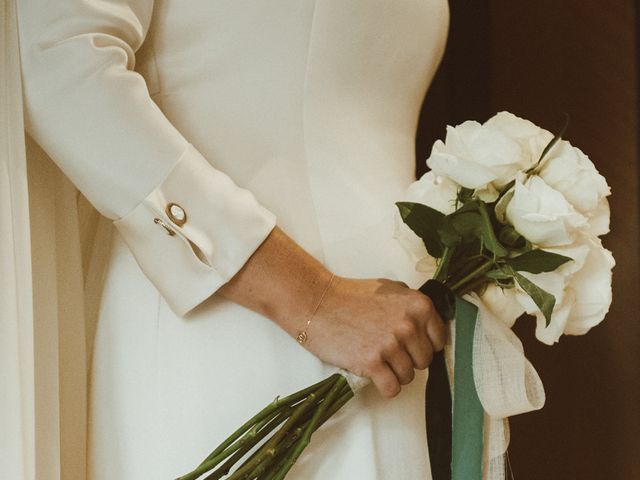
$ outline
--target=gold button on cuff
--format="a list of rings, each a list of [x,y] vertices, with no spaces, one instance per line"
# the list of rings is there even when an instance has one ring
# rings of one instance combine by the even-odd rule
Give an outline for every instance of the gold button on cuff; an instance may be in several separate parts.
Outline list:
[[[175,235],[175,231],[168,226],[161,219],[156,217],[153,222],[163,227],[167,233],[168,234],[171,236],[173,236]]]
[[[165,211],[167,215],[172,222],[178,226],[181,226],[185,224],[187,220],[187,216],[185,210],[179,205],[175,203],[169,203],[166,207]]]

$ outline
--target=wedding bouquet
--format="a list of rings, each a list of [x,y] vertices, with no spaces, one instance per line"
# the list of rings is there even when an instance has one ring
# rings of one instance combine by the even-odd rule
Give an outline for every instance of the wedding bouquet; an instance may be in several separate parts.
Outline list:
[[[408,188],[405,200],[396,202],[398,213],[394,235],[416,262],[416,268],[433,276],[419,290],[430,296],[443,319],[450,320],[450,341],[430,365],[427,393],[427,420],[430,458],[434,480],[504,479],[509,416],[543,407],[544,391],[537,373],[524,356],[522,346],[510,328],[524,312],[537,318],[536,337],[544,343],[553,344],[564,334],[581,335],[602,321],[611,304],[611,271],[615,263],[611,253],[602,246],[599,237],[609,231],[608,184],[584,153],[560,137],[507,112],[500,112],[483,124],[471,120],[447,129],[446,141],[436,141],[426,164],[432,169]],[[179,479],[282,480],[310,441],[312,434],[368,382],[342,369],[325,380],[286,397],[276,399],[237,430],[192,471]]]

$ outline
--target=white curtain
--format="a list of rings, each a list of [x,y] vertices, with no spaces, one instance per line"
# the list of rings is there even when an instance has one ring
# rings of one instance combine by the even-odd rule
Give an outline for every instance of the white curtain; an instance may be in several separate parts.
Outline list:
[[[88,410],[87,391],[91,346],[102,284],[102,273],[110,243],[111,223],[96,212],[39,147],[24,134],[24,125],[15,0],[0,0],[0,164],[0,479],[79,480],[86,478],[87,426]]]

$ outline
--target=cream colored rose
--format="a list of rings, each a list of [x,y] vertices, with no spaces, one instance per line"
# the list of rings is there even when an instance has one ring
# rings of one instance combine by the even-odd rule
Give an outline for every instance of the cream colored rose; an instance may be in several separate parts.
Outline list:
[[[525,312],[525,309],[518,301],[516,288],[502,288],[492,282],[486,288],[481,297],[486,308],[497,318],[504,322],[508,327],[512,327],[516,320]]]
[[[615,262],[610,252],[602,247],[599,239],[581,236],[574,244],[547,250],[570,257],[574,260],[563,265],[553,272],[538,274],[519,272],[557,299],[548,327],[543,315],[530,297],[520,287],[516,288],[516,298],[528,314],[536,316],[536,337],[545,344],[552,345],[557,342],[563,334],[580,335],[585,333],[604,319],[612,300],[612,290],[611,286],[612,272]]]
[[[415,265],[415,271],[426,273],[431,277],[435,274],[437,267],[436,259],[429,255],[422,239],[415,234],[404,222],[398,212],[394,217],[394,228],[393,237],[401,246],[404,251]]]
[[[541,247],[550,247],[570,244],[578,230],[587,226],[586,218],[576,211],[561,193],[547,185],[542,178],[535,176],[526,179],[522,176],[516,180],[513,196],[506,207],[506,218],[518,232],[534,244]]]
[[[609,216],[608,202],[606,198],[611,192],[605,178],[599,173],[590,159],[579,149],[573,146],[567,141],[561,140],[552,149],[543,163],[539,173],[546,183],[561,193],[574,208],[589,220],[594,220],[593,230],[596,236],[608,232]]]
[[[426,173],[419,179],[411,184],[408,188],[405,194],[404,200],[423,204],[435,209],[446,215],[453,213],[456,209],[456,202],[459,186],[449,179],[438,175],[435,172],[431,171]]]
[[[437,175],[433,172],[428,172],[419,179],[411,184],[405,193],[403,200],[423,204],[435,209],[446,215],[455,211],[457,195],[459,187],[449,179]],[[436,260],[429,255],[423,242],[403,221],[398,211],[396,209],[394,233],[393,235],[416,265],[416,271],[431,274],[435,273],[437,267]]]
[[[530,121],[519,117],[509,112],[503,111],[498,113],[485,122],[485,126],[497,129],[520,144],[522,155],[520,166],[522,170],[526,170],[537,163],[544,149],[554,137],[552,133],[536,125]]]
[[[522,167],[525,161],[525,156],[519,143],[497,128],[486,126],[474,121],[467,121],[455,127],[448,126],[445,143],[439,140],[435,142],[430,156],[427,160],[427,165],[438,175],[443,176],[464,187],[477,190],[476,195],[486,201],[493,201],[498,195],[497,189],[507,184]]]
[[[612,270],[615,265],[615,261],[611,252],[603,247],[599,239],[590,237],[586,242],[589,249],[583,268],[574,274],[570,282],[570,288],[575,292],[576,300],[567,321],[564,333],[572,335],[582,335],[586,333],[593,327],[600,323],[608,312],[612,301]]]
[[[572,292],[567,290],[567,278],[557,272],[547,272],[538,274],[534,274],[526,272],[518,272],[539,287],[555,297],[556,302],[553,310],[550,323],[546,327],[546,321],[540,309],[524,290],[517,286],[517,299],[524,308],[527,314],[534,316],[537,321],[536,332],[536,338],[546,344],[551,345],[557,341],[563,333],[566,326],[568,315],[575,302]]]

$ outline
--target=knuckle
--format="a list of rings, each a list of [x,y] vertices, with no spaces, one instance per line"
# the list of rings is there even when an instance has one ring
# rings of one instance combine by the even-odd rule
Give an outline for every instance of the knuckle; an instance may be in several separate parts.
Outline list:
[[[402,321],[400,321],[396,327],[396,335],[398,339],[403,341],[411,339],[415,337],[418,333],[418,329],[416,324],[414,320],[410,318],[407,318]]]
[[[421,316],[430,316],[433,311],[433,305],[430,299],[425,295],[420,292],[416,292],[415,296],[414,294],[413,306],[417,314]]]
[[[389,334],[385,340],[383,350],[385,356],[391,356],[398,352],[401,348],[401,340],[394,334]]]
[[[374,373],[378,372],[383,365],[384,361],[380,353],[374,351],[369,354],[365,359],[364,364],[364,370],[370,374],[374,374]]]

